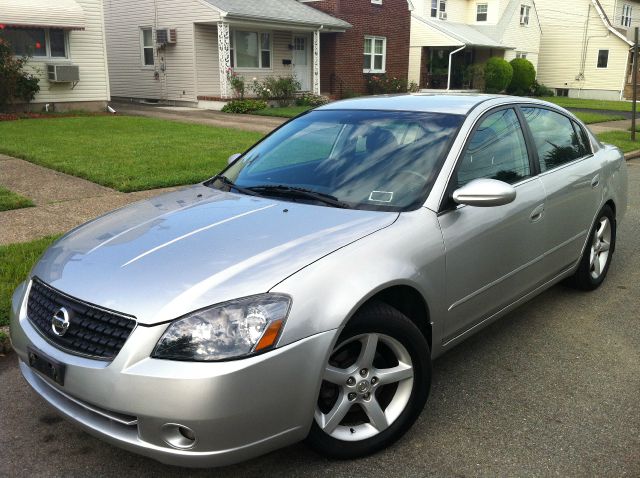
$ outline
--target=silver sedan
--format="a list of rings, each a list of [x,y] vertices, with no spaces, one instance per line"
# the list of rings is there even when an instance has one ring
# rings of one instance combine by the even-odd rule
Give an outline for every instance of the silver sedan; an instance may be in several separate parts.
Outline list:
[[[316,450],[330,457],[351,458],[373,453],[401,438],[418,417],[428,397],[433,360],[475,332],[552,285],[563,280],[583,290],[596,289],[605,278],[615,249],[616,228],[627,207],[627,172],[621,151],[598,141],[581,122],[565,110],[541,101],[510,97],[405,95],[348,100],[319,108],[290,121],[241,155],[235,155],[226,169],[208,181],[115,211],[75,229],[54,243],[12,296],[11,335],[24,377],[41,396],[67,418],[109,442],[166,463],[189,466],[213,466],[234,463],[304,439]]]

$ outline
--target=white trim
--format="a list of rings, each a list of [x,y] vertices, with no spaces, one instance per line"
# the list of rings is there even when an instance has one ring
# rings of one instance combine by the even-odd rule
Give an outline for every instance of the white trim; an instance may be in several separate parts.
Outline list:
[[[244,72],[255,71],[273,71],[274,43],[274,32],[269,30],[249,29],[231,27],[229,37],[230,45],[232,40],[234,46],[233,51],[233,67],[234,71]],[[239,67],[237,60],[237,42],[235,36],[238,31],[246,33],[254,33],[257,35],[258,45],[258,67]],[[269,34],[269,39],[270,67],[262,67],[262,52],[267,50],[262,50],[262,34]],[[230,39],[233,35],[233,40]]]
[[[156,61],[155,57],[154,28],[151,26],[139,26],[139,39],[140,55],[141,67],[144,69],[154,69]],[[147,48],[151,48],[153,55],[153,63],[149,65],[145,61],[145,49],[149,49]],[[144,30],[151,30],[151,46],[145,46],[144,41]]]
[[[363,56],[371,56],[371,68],[369,69],[363,68],[363,73],[386,73],[387,42],[387,38],[382,36],[364,35],[363,50]],[[380,55],[379,53],[375,53],[375,46],[376,40],[383,40],[382,65],[382,69],[375,69],[375,57]],[[364,50],[364,45],[369,38],[371,41],[371,52],[367,54]]]
[[[489,10],[488,7],[488,3],[485,1],[481,2],[477,2],[476,5],[475,19],[476,23],[486,23],[488,20],[488,14]],[[485,19],[483,20],[478,20],[478,15],[482,15],[480,14],[485,14]],[[484,7],[485,11],[481,13],[479,10],[480,7]]]
[[[313,33],[313,47],[312,75],[313,93],[319,95],[321,94],[320,75],[320,31],[316,29]]]
[[[608,67],[610,56],[610,50],[608,49],[598,49],[598,53],[596,63],[596,68],[600,70],[604,70],[609,68]],[[600,58],[600,52],[603,52],[601,51],[606,51],[607,53],[606,66],[602,67],[598,66]]]

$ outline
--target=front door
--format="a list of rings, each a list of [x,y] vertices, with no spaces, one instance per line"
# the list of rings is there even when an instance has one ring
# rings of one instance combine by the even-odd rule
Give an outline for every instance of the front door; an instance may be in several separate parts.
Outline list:
[[[293,71],[296,78],[300,83],[302,91],[311,91],[311,70],[310,66],[311,64],[310,60],[309,37],[305,36],[294,36],[293,63]]]
[[[445,324],[445,343],[453,340],[539,285],[543,273],[541,260],[544,254],[545,222],[544,214],[545,190],[540,180],[535,175],[523,132],[515,110],[508,108],[487,114],[473,132],[451,180],[453,190],[475,179],[484,178],[496,179],[512,184],[516,190],[516,199],[510,204],[494,207],[460,206],[442,213],[439,217],[446,253],[446,282],[447,318]]]

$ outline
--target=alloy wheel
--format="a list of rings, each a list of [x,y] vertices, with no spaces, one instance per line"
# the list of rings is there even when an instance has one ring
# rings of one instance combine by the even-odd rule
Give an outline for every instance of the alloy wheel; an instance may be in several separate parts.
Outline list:
[[[601,218],[596,229],[595,229],[592,241],[590,255],[590,274],[593,279],[598,279],[604,270],[609,259],[611,243],[611,224],[609,219],[606,216]]]

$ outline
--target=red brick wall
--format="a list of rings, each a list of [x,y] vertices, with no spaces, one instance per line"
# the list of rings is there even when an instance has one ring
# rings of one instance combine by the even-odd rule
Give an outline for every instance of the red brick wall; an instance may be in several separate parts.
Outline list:
[[[321,33],[321,91],[339,95],[347,92],[366,93],[366,76],[363,72],[364,58],[364,35],[382,36],[387,38],[386,76],[407,79],[408,71],[410,37],[410,13],[407,0],[383,0],[382,5],[372,4],[370,0],[325,0],[306,4],[350,23],[353,27],[344,33]],[[333,85],[333,91],[329,90]]]

